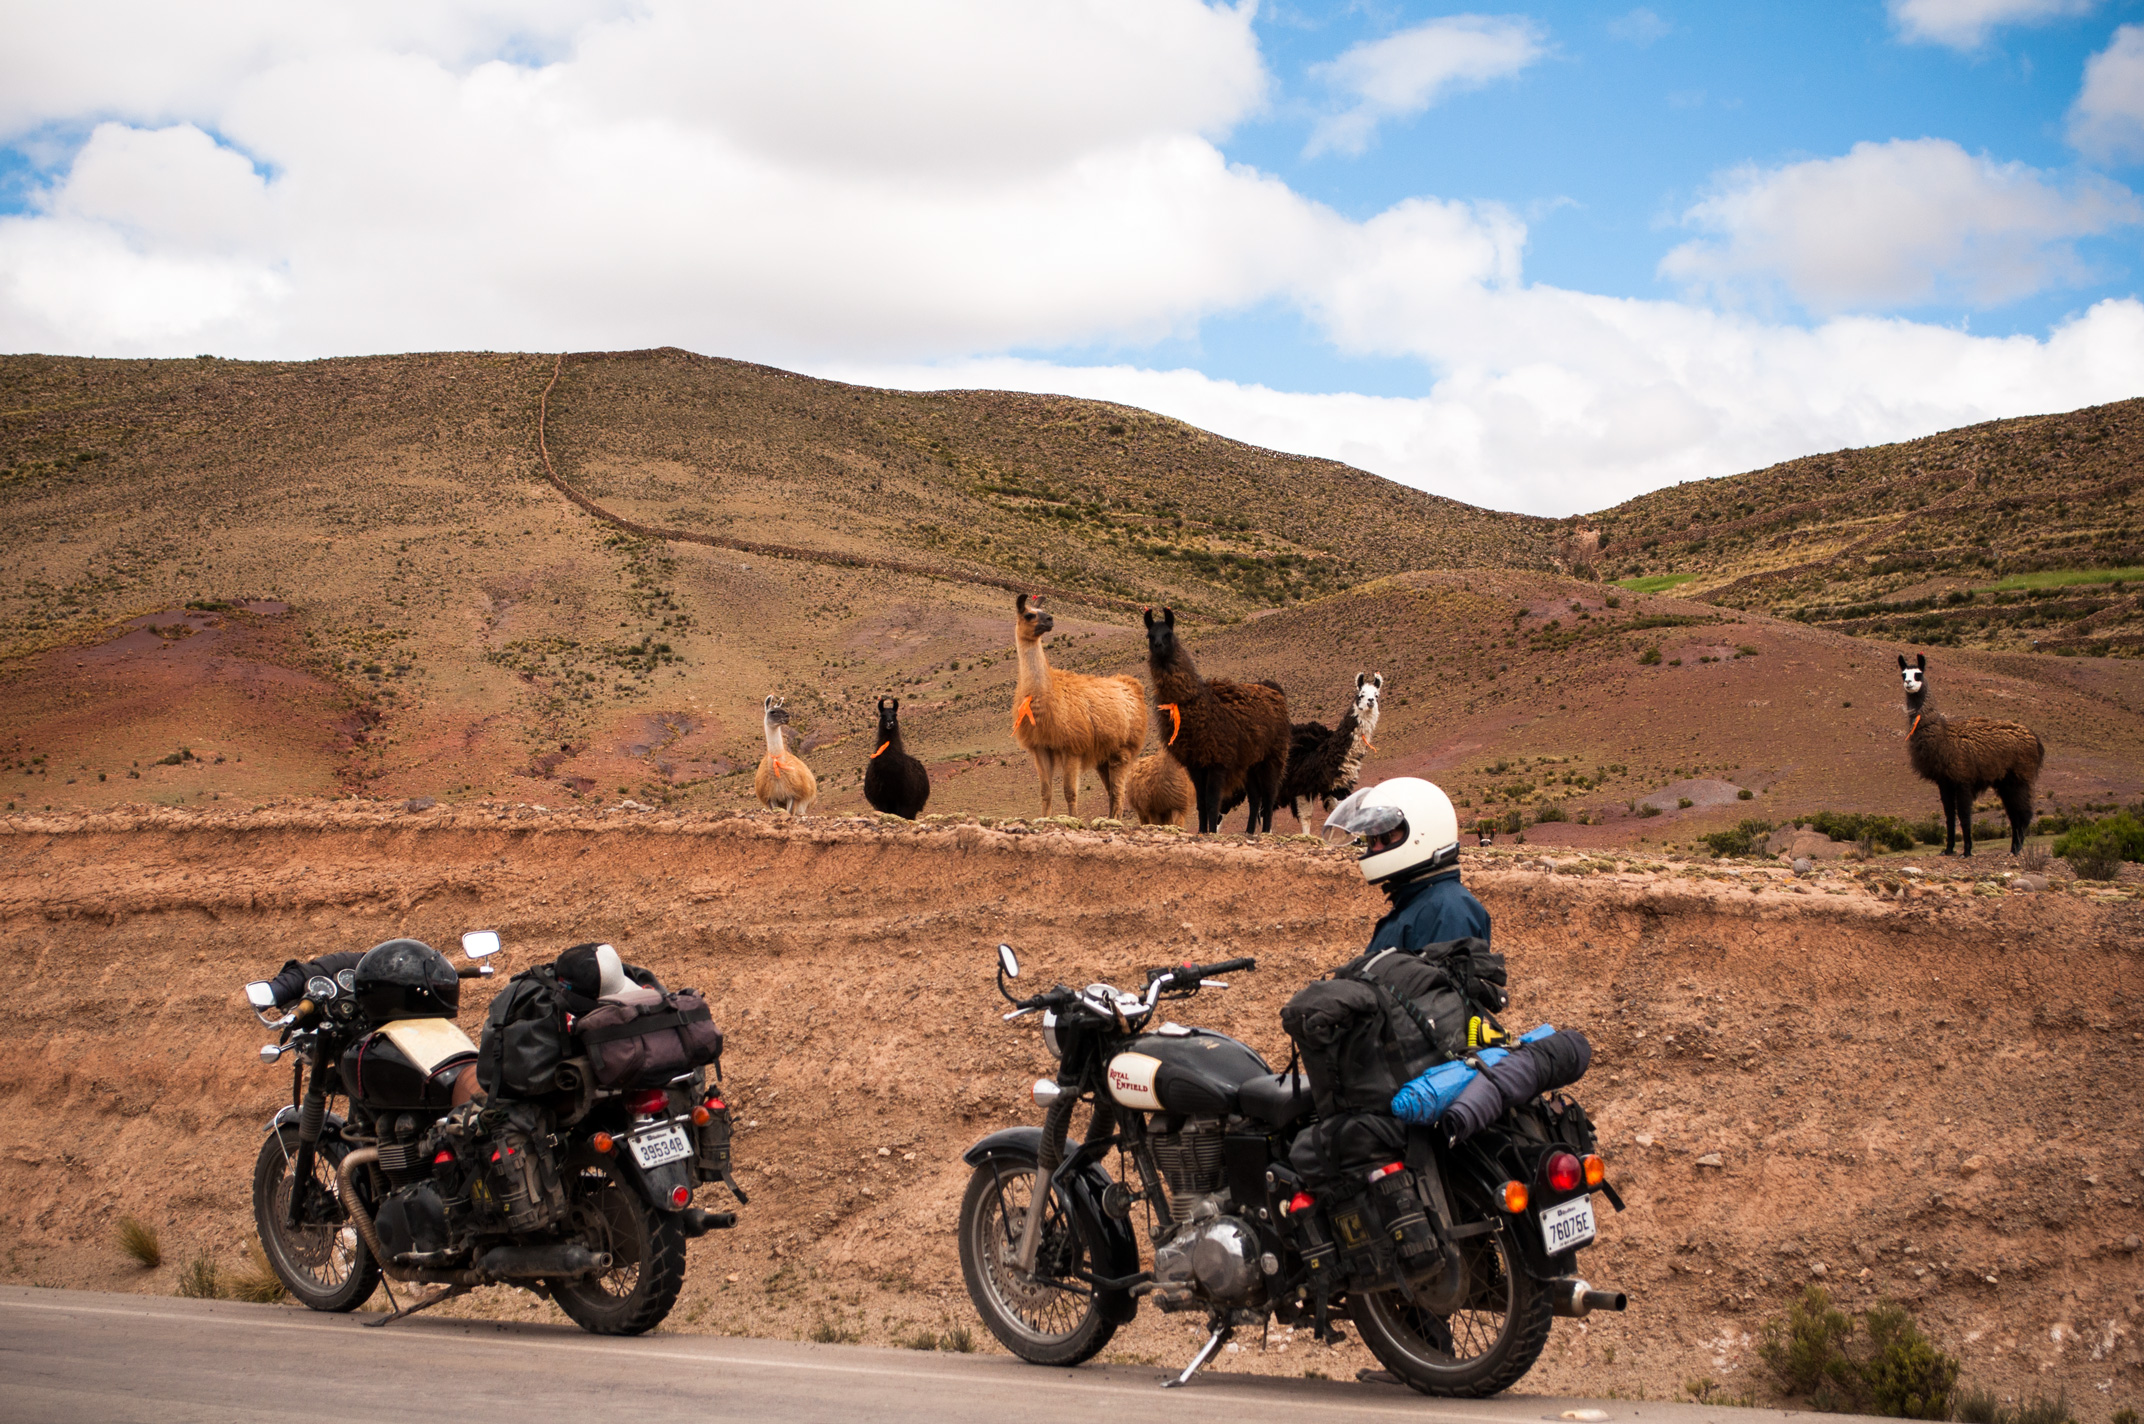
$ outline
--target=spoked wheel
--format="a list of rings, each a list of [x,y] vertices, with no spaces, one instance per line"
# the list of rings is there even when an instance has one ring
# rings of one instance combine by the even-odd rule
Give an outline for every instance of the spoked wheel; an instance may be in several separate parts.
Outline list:
[[[653,1209],[608,1161],[582,1161],[568,1183],[571,1197],[567,1229],[571,1239],[611,1257],[612,1266],[601,1274],[547,1282],[554,1298],[568,1317],[587,1331],[598,1334],[635,1335],[651,1329],[666,1317],[683,1287],[688,1243],[676,1218]]]
[[[344,1208],[334,1168],[325,1150],[316,1151],[310,1180],[301,1183],[295,1168],[299,1155],[299,1130],[295,1124],[286,1124],[268,1134],[256,1163],[253,1196],[257,1232],[270,1266],[294,1297],[313,1311],[348,1312],[369,1298],[380,1280],[380,1270]],[[298,1227],[288,1225],[292,1194],[301,1193]]]
[[[1397,1290],[1354,1296],[1350,1310],[1367,1346],[1384,1366],[1414,1389],[1433,1396],[1486,1397],[1507,1389],[1525,1374],[1544,1348],[1553,1322],[1553,1302],[1545,1291],[1512,1262],[1505,1228],[1467,1242],[1462,1253],[1469,1277],[1456,1309],[1441,1315],[1407,1301]]]
[[[1092,1286],[1078,1275],[1095,1273],[1098,1253],[1076,1219],[1064,1212],[1062,1200],[1053,1193],[1047,1203],[1034,1277],[1023,1274],[1014,1262],[1037,1175],[1034,1161],[998,1156],[979,1166],[971,1178],[961,1208],[959,1243],[966,1288],[983,1322],[1008,1350],[1030,1363],[1063,1366],[1079,1364],[1100,1351],[1114,1334],[1116,1323],[1107,1318]]]

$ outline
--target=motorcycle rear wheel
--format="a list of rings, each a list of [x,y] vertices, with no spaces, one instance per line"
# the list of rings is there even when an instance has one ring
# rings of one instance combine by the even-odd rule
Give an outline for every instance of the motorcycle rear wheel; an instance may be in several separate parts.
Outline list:
[[[295,1168],[299,1152],[299,1129],[289,1122],[268,1134],[257,1159],[253,1188],[254,1213],[259,1239],[272,1271],[296,1300],[314,1311],[346,1313],[369,1299],[381,1279],[380,1269],[344,1208],[339,1182],[324,1145],[315,1155],[309,1219],[296,1229],[286,1224],[289,1201],[298,1184]]]
[[[1053,1195],[1045,1214],[1035,1277],[1024,1277],[1012,1263],[1036,1177],[1034,1161],[999,1156],[983,1163],[972,1175],[961,1206],[959,1247],[966,1288],[984,1324],[1009,1351],[1032,1364],[1074,1366],[1096,1355],[1112,1338],[1117,1323],[1107,1317],[1092,1286],[1077,1278],[1075,1271],[1095,1272],[1101,1255],[1075,1216],[1067,1216],[1062,1199]]]
[[[1553,1321],[1553,1302],[1545,1290],[1513,1262],[1505,1228],[1466,1243],[1465,1256],[1470,1279],[1459,1308],[1446,1315],[1433,1314],[1392,1290],[1352,1296],[1349,1309],[1367,1347],[1388,1370],[1413,1389],[1432,1396],[1472,1398],[1492,1396],[1514,1385],[1531,1367],[1545,1346]]]
[[[612,1257],[611,1269],[595,1275],[545,1282],[563,1312],[584,1330],[602,1335],[638,1335],[661,1323],[673,1306],[684,1282],[688,1242],[676,1217],[654,1209],[611,1163],[599,1158],[580,1162],[573,1171],[568,1223],[571,1239]]]

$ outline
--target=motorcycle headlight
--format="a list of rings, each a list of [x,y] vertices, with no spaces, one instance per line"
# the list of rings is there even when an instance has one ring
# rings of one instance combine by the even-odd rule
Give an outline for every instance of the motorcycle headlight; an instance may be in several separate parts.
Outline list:
[[[1046,1010],[1042,1020],[1042,1036],[1045,1045],[1055,1059],[1062,1060],[1062,1048],[1057,1031],[1058,1018],[1054,1010]]]

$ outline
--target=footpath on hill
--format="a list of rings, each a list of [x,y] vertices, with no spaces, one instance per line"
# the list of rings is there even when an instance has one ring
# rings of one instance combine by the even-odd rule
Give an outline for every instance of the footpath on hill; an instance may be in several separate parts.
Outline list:
[[[1277,1009],[1298,986],[1358,950],[1380,903],[1344,856],[1311,843],[1063,826],[541,811],[525,807],[398,809],[318,802],[226,815],[162,811],[0,818],[0,942],[19,971],[0,1041],[0,1281],[168,1294],[196,1256],[237,1263],[250,1237],[250,1163],[289,1074],[262,1066],[239,986],[293,958],[412,934],[449,947],[464,928],[498,928],[511,971],[593,937],[708,995],[730,1040],[725,1064],[749,1204],[736,1231],[698,1243],[673,1330],[893,1344],[960,1330],[988,1350],[960,1285],[954,1229],[966,1144],[995,1127],[1038,1119],[1025,1088],[1050,1062],[1034,1028],[1000,1023],[990,947],[1009,940],[1043,982],[1136,981],[1147,964],[1255,953],[1260,968],[1174,1012],[1285,1058]],[[1840,867],[1799,879],[1770,867],[1497,850],[1466,856],[1512,968],[1515,1028],[1545,1020],[1585,1030],[1597,1055],[1577,1094],[1594,1113],[1628,1212],[1609,1214],[1583,1273],[1632,1293],[1628,1315],[1561,1322],[1525,1389],[1661,1399],[1710,1378],[1726,1394],[1765,1393],[1755,1351],[1762,1325],[1812,1281],[1852,1308],[1897,1299],[1964,1365],[1964,1382],[2022,1396],[2064,1389],[2086,1420],[2138,1401],[2144,1221],[2144,908],[2130,892],[2012,891],[1963,873],[1863,879]],[[1350,1378],[1369,1356],[1280,1333],[1222,1356],[1219,1368]],[[1144,1312],[1103,1358],[1181,1364],[1197,1322]],[[165,1264],[143,1272],[112,1244],[122,1213],[160,1228]],[[549,1319],[526,1295],[492,1290],[448,1310]],[[461,1021],[473,1031],[492,985],[473,982]]]

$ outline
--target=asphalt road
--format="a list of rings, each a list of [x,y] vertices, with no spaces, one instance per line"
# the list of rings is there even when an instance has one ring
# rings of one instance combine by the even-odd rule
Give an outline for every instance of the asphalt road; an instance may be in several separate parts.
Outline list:
[[[1093,1424],[1136,1417],[1162,1424],[1242,1424],[1261,1419],[1340,1421],[1409,1419],[1454,1424],[1518,1424],[1590,1409],[1616,1424],[1758,1424],[1787,1417],[1775,1411],[1506,1395],[1490,1401],[1438,1401],[1390,1385],[1204,1374],[1185,1390],[1160,1391],[1158,1367],[1094,1366],[1045,1370],[993,1355],[953,1355],[704,1336],[595,1337],[564,1326],[416,1318],[381,1329],[362,1326],[363,1317],[316,1314],[290,1307],[0,1286],[0,1417],[29,1424],[50,1421],[262,1421],[266,1424],[320,1424],[402,1417],[506,1419],[514,1424],[605,1418],[648,1424],[719,1421],[959,1424],[963,1421]]]

